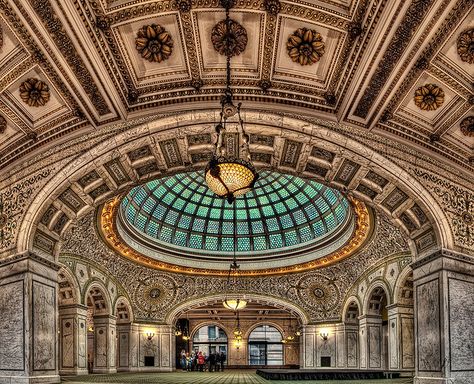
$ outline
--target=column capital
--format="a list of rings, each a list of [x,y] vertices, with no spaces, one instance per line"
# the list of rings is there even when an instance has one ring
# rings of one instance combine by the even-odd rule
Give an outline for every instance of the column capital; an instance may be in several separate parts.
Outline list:
[[[474,274],[474,255],[470,255],[445,249],[438,250],[420,259],[414,261],[411,266],[414,271],[428,264],[431,264],[430,269],[430,273],[441,270],[451,270],[455,272],[460,272]]]

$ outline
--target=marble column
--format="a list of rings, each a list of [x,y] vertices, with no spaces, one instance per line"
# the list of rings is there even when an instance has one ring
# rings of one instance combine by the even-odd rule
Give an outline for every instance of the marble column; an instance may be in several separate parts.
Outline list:
[[[59,336],[59,373],[62,375],[79,375],[88,373],[87,366],[87,353],[86,349],[87,337],[87,306],[81,305],[68,305],[59,307],[59,325],[60,329]]]
[[[383,363],[383,356],[382,352],[383,348],[383,335],[382,320],[381,316],[375,315],[363,315],[359,317],[359,328],[360,350],[360,368],[370,370],[380,370],[384,368]]]
[[[58,326],[57,291],[57,272],[59,268],[54,262],[32,253],[24,253],[0,260],[0,383],[28,384],[33,383],[60,383],[60,378],[58,373],[57,348]]]
[[[116,346],[117,342],[116,323],[116,317],[108,315],[95,315],[93,320],[94,324],[94,354],[93,373],[114,373],[117,371],[116,366]]]
[[[388,343],[389,347],[388,352],[388,370],[401,371],[405,371],[410,372],[414,371],[414,326],[413,307],[405,305],[396,304],[387,307],[388,311]]]
[[[435,252],[412,263],[414,281],[415,317],[415,384],[437,384],[446,383],[467,384],[474,383],[474,323],[473,319],[474,297],[474,255],[466,255],[444,250]]]
[[[139,332],[140,326],[137,324],[127,323],[129,324],[117,324],[117,331],[118,338],[117,347],[117,372],[132,371],[138,371],[139,353]]]

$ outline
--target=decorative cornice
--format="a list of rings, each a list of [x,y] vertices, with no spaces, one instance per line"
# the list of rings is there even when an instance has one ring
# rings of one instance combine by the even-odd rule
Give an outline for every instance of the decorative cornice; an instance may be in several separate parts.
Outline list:
[[[198,268],[193,268],[176,265],[152,259],[138,252],[126,244],[117,231],[116,220],[117,210],[120,204],[121,198],[120,196],[106,202],[100,211],[97,218],[98,222],[99,232],[102,238],[111,249],[123,256],[134,261],[151,268],[172,272],[177,272],[194,275],[228,275],[228,270],[213,270]],[[261,270],[243,270],[239,273],[243,276],[249,276],[270,275],[297,272],[314,269],[330,265],[346,258],[356,253],[365,243],[373,229],[369,212],[365,204],[360,201],[355,199],[350,199],[356,215],[356,227],[353,235],[343,247],[329,255],[322,258],[300,264],[276,268]]]
[[[444,249],[442,250],[438,250],[420,259],[415,261],[411,264],[411,268],[414,270],[419,268],[435,260],[442,258],[447,258],[458,261],[467,263],[474,264],[474,255],[470,256],[465,254],[460,253]]]

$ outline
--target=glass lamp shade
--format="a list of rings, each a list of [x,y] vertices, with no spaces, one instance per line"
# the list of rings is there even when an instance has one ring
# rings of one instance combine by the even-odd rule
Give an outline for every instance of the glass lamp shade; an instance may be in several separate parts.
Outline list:
[[[218,196],[226,198],[231,202],[233,201],[236,196],[242,195],[251,190],[257,178],[257,174],[253,166],[249,163],[241,159],[221,158],[213,158],[206,169],[205,176],[206,182],[211,190]]]
[[[228,309],[230,310],[237,311],[245,308],[248,302],[242,299],[225,299],[223,302],[223,306]]]

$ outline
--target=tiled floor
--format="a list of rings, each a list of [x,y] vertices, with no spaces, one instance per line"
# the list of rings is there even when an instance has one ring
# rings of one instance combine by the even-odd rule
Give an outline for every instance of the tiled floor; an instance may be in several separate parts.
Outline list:
[[[193,372],[153,373],[123,373],[108,375],[92,375],[63,378],[63,382],[70,384],[97,383],[132,384],[233,384],[268,384],[272,383],[277,384],[307,384],[311,383],[326,384],[413,384],[413,379],[374,380],[350,381],[268,381],[259,376],[253,370],[243,371],[231,370],[223,373]]]

